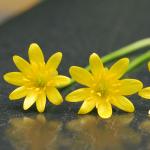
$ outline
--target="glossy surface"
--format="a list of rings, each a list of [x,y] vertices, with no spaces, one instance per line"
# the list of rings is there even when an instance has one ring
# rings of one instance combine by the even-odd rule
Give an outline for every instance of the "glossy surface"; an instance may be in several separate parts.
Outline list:
[[[76,114],[81,104],[69,103],[65,102],[60,106],[47,105],[45,113],[41,114],[37,113],[35,106],[28,111],[23,111],[22,106],[22,100],[15,102],[8,100],[8,93],[15,88],[4,82],[2,78],[3,74],[10,71],[16,70],[12,61],[12,55],[17,54],[27,59],[27,50],[30,43],[34,42],[38,42],[47,57],[53,53],[58,49],[62,51],[64,55],[60,70],[62,74],[68,75],[68,70],[69,66],[74,65],[84,66],[88,64],[88,58],[90,53],[95,52],[102,56],[127,44],[140,39],[150,36],[150,22],[149,18],[150,10],[149,8],[150,4],[150,0],[115,0],[111,2],[108,0],[96,0],[92,1],[88,0],[67,1],[50,0],[52,1],[46,1],[42,4],[28,12],[3,25],[0,29],[0,104],[0,150],[47,150],[95,150],[99,149],[106,150],[121,150],[123,149],[150,150],[150,119],[147,112],[150,108],[150,101],[143,99],[136,95],[130,98],[135,105],[136,111],[133,115],[114,109],[112,118],[105,120],[100,119],[95,111],[87,115],[80,116]],[[146,86],[150,85],[150,74],[145,64],[133,72],[126,75],[126,77],[137,78],[143,81]],[[79,86],[75,85],[62,91],[64,96],[72,90]],[[142,49],[140,54],[150,48]]]

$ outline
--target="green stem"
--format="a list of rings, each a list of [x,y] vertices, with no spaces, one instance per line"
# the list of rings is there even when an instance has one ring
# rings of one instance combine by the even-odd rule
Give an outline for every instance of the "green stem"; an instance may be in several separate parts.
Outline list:
[[[141,64],[148,60],[150,60],[150,49],[149,51],[138,57],[134,60],[132,61],[131,62],[127,71],[128,72],[132,71],[134,69]]]
[[[102,62],[105,63],[109,62],[115,59],[129,54],[142,49],[143,48],[150,46],[150,38],[145,38],[147,39],[144,39],[137,41],[122,48],[111,53],[107,55],[102,58]],[[86,68],[88,70],[90,70],[89,64]]]
[[[142,49],[143,48],[150,46],[150,38],[147,38],[140,40],[126,46],[120,49],[108,54],[109,55],[107,55],[103,57],[102,56],[102,61],[103,63],[107,63],[117,58],[122,57],[129,54],[137,51]],[[73,84],[75,82],[72,78],[70,84],[64,87],[60,87],[60,88],[64,88],[69,86]],[[89,65],[85,67],[87,70],[90,70],[90,66]]]

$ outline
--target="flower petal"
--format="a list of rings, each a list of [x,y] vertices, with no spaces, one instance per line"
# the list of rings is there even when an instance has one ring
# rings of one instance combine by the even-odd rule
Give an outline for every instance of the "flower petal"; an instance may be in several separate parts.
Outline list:
[[[142,98],[150,99],[150,87],[147,87],[145,88],[140,91],[139,92],[139,96],[144,97]]]
[[[47,95],[49,101],[55,105],[60,105],[63,101],[63,99],[61,95],[57,89],[53,87],[48,87],[46,91],[46,95]]]
[[[143,86],[142,82],[138,81],[140,80],[132,79],[122,79],[124,80],[120,80],[119,84],[120,84],[118,88],[117,89],[119,90],[119,94],[122,95],[131,95],[135,93],[136,93],[141,90]]]
[[[29,55],[29,58],[31,63],[34,64],[38,64],[42,65],[45,64],[43,53],[41,49],[38,45],[39,44],[34,43],[32,44],[31,44],[29,48],[29,53],[28,51]]]
[[[85,114],[91,112],[94,108],[96,103],[94,99],[90,98],[88,98],[88,99],[84,101],[80,108],[78,112],[78,114]]]
[[[11,93],[9,96],[9,99],[12,100],[19,99],[25,97],[27,94],[27,89],[23,86],[18,88],[17,88],[12,92]]]
[[[66,100],[70,102],[77,102],[82,101],[89,97],[91,92],[91,89],[89,88],[82,88],[78,89],[70,93],[66,96]]]
[[[46,66],[48,70],[56,70],[58,67],[62,59],[62,53],[60,52],[58,52],[54,54],[48,59]]]
[[[18,72],[9,72],[11,73],[6,73],[4,76],[4,80],[11,84],[18,86],[22,86],[25,82],[25,79],[22,73]]]
[[[124,75],[128,68],[129,63],[129,59],[128,58],[124,58],[122,59],[121,59],[114,64],[110,69],[109,72],[112,76],[114,78],[118,79]]]
[[[97,80],[99,77],[102,73],[104,69],[104,68],[103,64],[99,56],[95,53],[94,53],[90,56],[89,60],[89,64],[90,64],[91,71],[96,78]]]
[[[102,100],[99,104],[97,108],[99,110],[97,110],[100,117],[106,119],[111,117],[112,113],[112,108],[111,104],[107,101],[106,100]]]
[[[26,97],[23,104],[23,109],[26,110],[28,109],[34,104],[38,97],[38,92],[34,90],[30,92],[29,92]]]
[[[65,86],[69,84],[71,80],[69,80],[71,79],[67,77],[62,75],[58,75],[54,77],[52,81],[52,83],[50,83],[50,86],[54,86],[59,87]]]
[[[43,112],[45,110],[46,100],[46,96],[44,91],[40,91],[42,92],[38,95],[38,97],[36,101],[36,105],[37,109],[39,112]]]
[[[28,68],[30,68],[30,64],[25,60],[19,56],[15,55],[14,57],[13,55],[13,60],[18,69],[23,73],[26,73],[24,74],[30,73],[31,70]]]
[[[123,96],[116,96],[112,98],[111,103],[118,108],[124,111],[129,112],[134,112],[135,109],[134,106],[130,100]]]
[[[80,67],[74,66],[70,67],[70,71],[69,69],[71,75],[73,79],[80,83],[80,84],[88,86],[92,86],[93,82],[93,78],[91,74],[85,69]]]

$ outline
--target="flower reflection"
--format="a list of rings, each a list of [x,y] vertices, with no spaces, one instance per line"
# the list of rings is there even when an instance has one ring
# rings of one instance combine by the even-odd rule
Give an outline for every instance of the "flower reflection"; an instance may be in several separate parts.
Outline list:
[[[150,119],[148,119],[144,120],[144,121],[140,123],[139,128],[141,132],[142,137],[145,141],[145,146],[144,144],[145,149],[149,149],[148,150],[150,149]]]
[[[8,136],[13,146],[18,150],[22,149],[27,150],[44,150],[48,149],[49,150],[53,150],[57,149],[57,142],[59,131],[61,130],[62,124],[62,122],[50,120],[52,121],[47,121],[45,117],[42,115],[36,115],[38,116],[34,119],[28,117],[18,118],[11,119],[9,123],[10,123],[10,127],[7,129],[6,133]]]
[[[143,132],[141,133],[147,134],[145,133],[150,134],[150,120],[148,119],[144,121],[139,125],[139,129]]]
[[[117,115],[108,120],[101,120],[97,118],[94,116],[87,116],[74,120],[70,121],[67,125],[67,127],[74,136],[73,137],[72,142],[70,142],[70,146],[69,144],[71,150],[79,150],[90,149],[95,150],[102,149],[104,150],[113,149],[117,150],[124,149],[123,144],[129,143],[135,145],[133,144],[138,144],[140,141],[140,136],[129,126],[134,117],[132,114],[130,115]]]

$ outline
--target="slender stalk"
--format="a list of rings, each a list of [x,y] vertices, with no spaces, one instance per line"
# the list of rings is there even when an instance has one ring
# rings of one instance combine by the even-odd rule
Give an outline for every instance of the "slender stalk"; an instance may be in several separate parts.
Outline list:
[[[103,63],[107,63],[114,60],[114,59],[125,56],[131,53],[135,52],[144,48],[150,46],[150,38],[147,38],[140,40],[126,46],[121,48],[122,49],[119,49],[111,53],[110,53],[107,55],[103,57],[102,56],[102,61]],[[72,78],[71,81],[69,85],[65,86],[66,87],[71,85],[75,82]],[[85,67],[87,70],[90,70],[90,66],[89,65]],[[132,64],[131,69],[129,68],[131,71],[133,65]],[[59,88],[63,88],[65,87],[61,87]]]
[[[138,66],[146,61],[150,60],[150,49],[149,51],[138,57],[134,60],[132,61],[131,62],[127,71],[128,72],[132,71],[133,70]]]
[[[129,54],[142,49],[143,48],[150,46],[150,38],[145,38],[147,39],[143,39],[135,42],[124,47],[122,47],[122,48],[115,51],[107,55],[102,58],[102,62],[105,63],[109,62],[117,58],[128,55]],[[86,68],[88,70],[90,70],[89,64]]]

